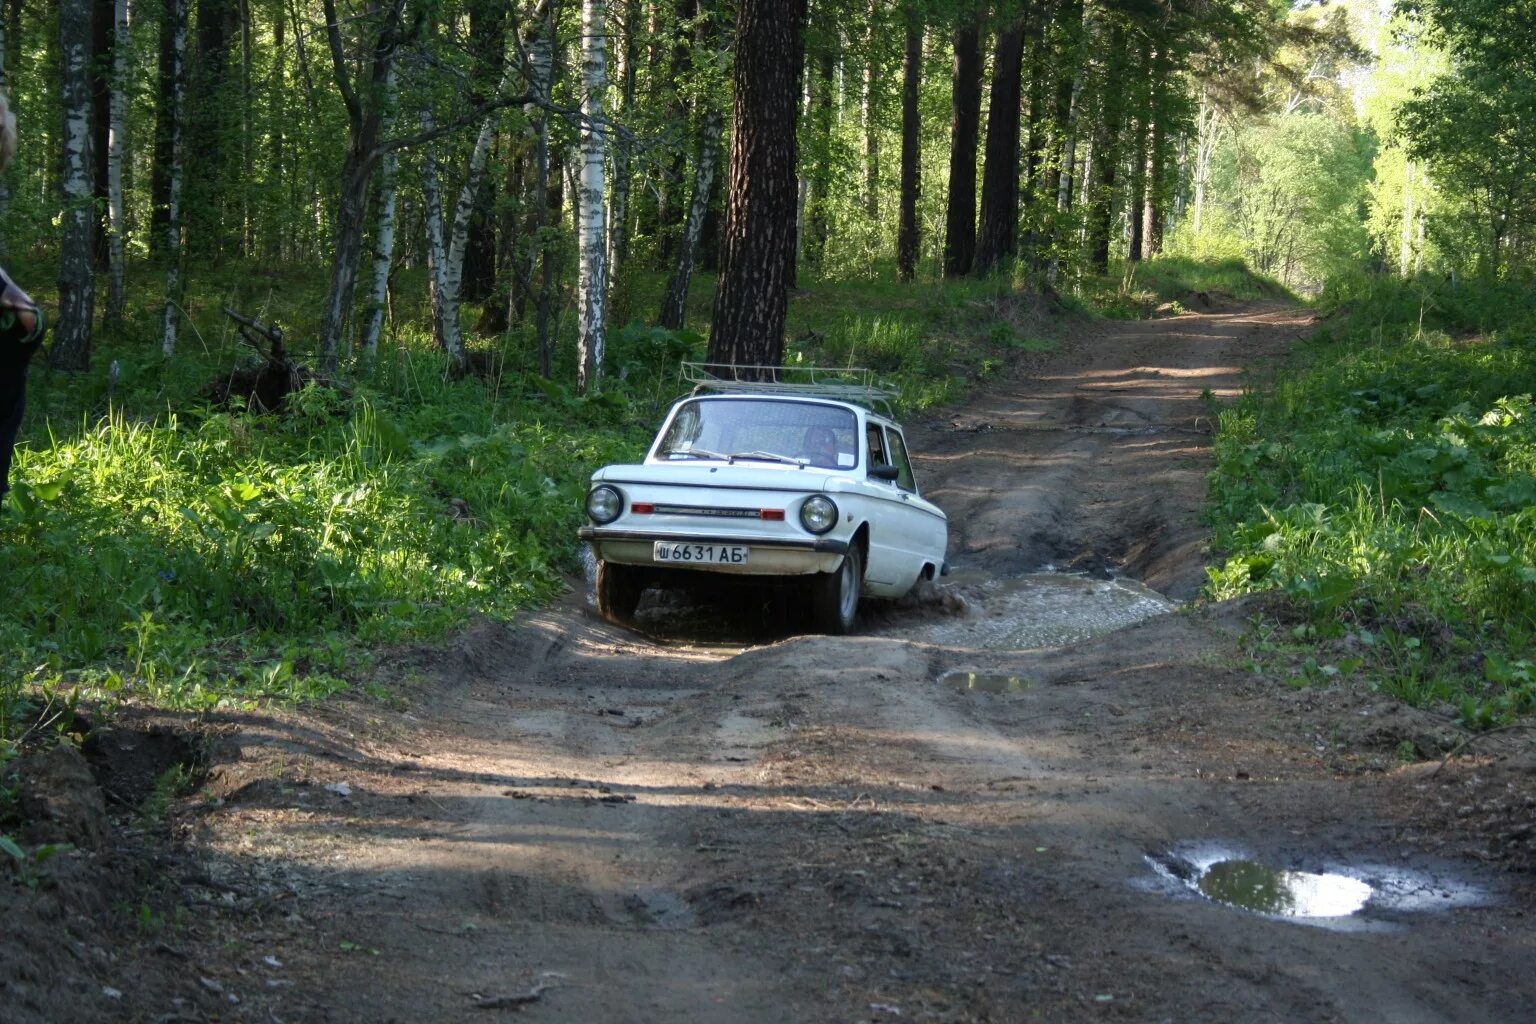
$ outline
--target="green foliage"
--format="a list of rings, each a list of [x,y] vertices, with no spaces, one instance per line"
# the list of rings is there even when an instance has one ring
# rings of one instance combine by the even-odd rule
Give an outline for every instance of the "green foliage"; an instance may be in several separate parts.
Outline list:
[[[1529,681],[1518,659],[1536,639],[1536,386],[1536,300],[1512,289],[1458,289],[1380,280],[1352,282],[1335,294],[1348,297],[1305,350],[1305,372],[1291,372],[1221,413],[1211,513],[1226,561],[1211,572],[1210,594],[1220,598],[1260,589],[1281,588],[1310,613],[1321,638],[1360,652],[1382,686],[1413,700],[1455,699],[1470,722],[1496,722],[1529,707]]]

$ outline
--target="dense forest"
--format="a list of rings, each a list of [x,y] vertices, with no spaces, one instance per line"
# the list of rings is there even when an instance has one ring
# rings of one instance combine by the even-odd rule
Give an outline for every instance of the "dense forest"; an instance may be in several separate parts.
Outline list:
[[[0,236],[7,269],[55,313],[51,346],[35,374],[2,557],[14,596],[0,634],[35,679],[137,680],[181,700],[210,700],[206,679],[229,674],[251,693],[332,686],[348,643],[439,628],[469,610],[503,611],[549,596],[575,561],[571,530],[585,471],[634,448],[689,354],[740,364],[804,361],[871,365],[898,380],[909,407],[948,400],[1022,350],[1049,345],[1052,309],[1137,317],[1208,285],[1341,300],[1398,281],[1396,310],[1447,330],[1488,330],[1487,309],[1526,309],[1536,254],[1536,22],[1522,4],[1425,0],[1287,3],[1282,0],[568,0],[3,0],[0,53],[22,144],[0,185]],[[1301,499],[1290,485],[1244,495],[1225,538],[1240,551],[1254,503]],[[1221,593],[1257,585],[1273,558],[1218,577]],[[1520,389],[1521,362],[1470,416]],[[1528,539],[1511,550],[1497,572],[1529,571]],[[1471,313],[1466,282],[1506,296]]]

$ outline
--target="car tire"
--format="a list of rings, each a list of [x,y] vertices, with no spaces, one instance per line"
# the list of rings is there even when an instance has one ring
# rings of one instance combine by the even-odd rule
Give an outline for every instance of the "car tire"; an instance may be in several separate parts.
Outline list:
[[[620,625],[632,623],[640,598],[645,588],[645,579],[636,567],[599,560],[597,564],[595,592],[598,612],[605,618]]]
[[[863,579],[863,553],[857,545],[851,545],[838,570],[817,575],[812,582],[811,605],[814,629],[818,632],[830,635],[845,635],[852,631],[857,618],[858,605]]]

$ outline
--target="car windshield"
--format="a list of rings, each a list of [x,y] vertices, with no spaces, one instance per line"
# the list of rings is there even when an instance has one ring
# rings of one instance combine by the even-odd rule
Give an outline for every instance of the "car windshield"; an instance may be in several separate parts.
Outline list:
[[[670,461],[695,459],[778,462],[837,469],[851,469],[857,466],[857,419],[852,411],[839,407],[780,399],[737,399],[703,398],[687,401],[679,409],[654,452],[656,458]]]

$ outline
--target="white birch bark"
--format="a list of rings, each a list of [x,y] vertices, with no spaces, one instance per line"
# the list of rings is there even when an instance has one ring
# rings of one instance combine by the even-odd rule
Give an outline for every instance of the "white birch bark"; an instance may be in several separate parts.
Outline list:
[[[464,183],[455,208],[452,230],[447,247],[444,281],[451,299],[453,316],[457,321],[469,229],[495,133],[496,115],[486,116],[481,126],[471,153]],[[512,74],[512,62],[508,61],[497,91],[498,96],[505,93]]]
[[[67,0],[59,5],[60,74],[63,117],[61,192],[64,200],[58,280],[60,314],[50,361],[58,368],[76,370],[88,366],[95,296],[94,270],[92,257],[94,226],[92,155],[90,135],[92,6],[90,0]]]
[[[364,331],[363,344],[364,358],[370,365],[376,360],[379,340],[387,307],[389,274],[392,265],[396,226],[398,154],[392,150],[381,159],[379,190],[379,209],[375,230],[369,314]],[[392,65],[386,73],[386,102],[390,110],[394,108],[396,81]],[[385,118],[385,133],[393,127],[393,115]]]
[[[434,146],[428,145],[422,153],[422,170],[428,250],[429,280],[435,340],[448,356],[455,367],[462,367],[464,360],[464,348],[457,315],[457,299],[449,287],[447,244],[438,165]],[[436,124],[430,108],[421,112],[422,131],[432,131]]]
[[[174,19],[171,53],[172,103],[171,124],[171,163],[168,195],[165,251],[169,260],[162,328],[162,353],[165,358],[173,357],[176,350],[178,325],[178,307],[182,253],[180,203],[183,180],[184,154],[185,58],[188,31],[187,0],[171,0],[172,6],[166,14]]]
[[[1194,174],[1193,217],[1193,229],[1197,236],[1202,228],[1206,194],[1210,178],[1212,161],[1219,137],[1221,116],[1219,110],[1211,99],[1208,90],[1202,89],[1197,117],[1197,132]]]
[[[678,248],[676,264],[664,294],[659,324],[673,330],[680,330],[684,327],[687,302],[698,245],[709,203],[723,118],[719,109],[711,107],[706,114],[703,122],[689,212]]]
[[[107,318],[112,323],[119,322],[123,313],[125,280],[124,249],[126,227],[123,188],[123,167],[124,133],[126,125],[128,75],[128,51],[131,44],[128,0],[114,0],[114,21],[113,66],[109,113],[107,165],[109,238],[108,243],[109,275]]]
[[[604,95],[606,90],[605,39],[606,0],[583,0],[581,169],[577,203],[579,210],[578,335],[577,391],[585,395],[601,376],[605,349],[606,249],[605,168],[607,127],[604,119]]]

